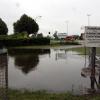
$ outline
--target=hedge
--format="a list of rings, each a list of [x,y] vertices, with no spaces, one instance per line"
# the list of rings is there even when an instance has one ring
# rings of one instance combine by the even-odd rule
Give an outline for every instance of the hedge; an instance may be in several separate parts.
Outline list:
[[[31,45],[29,46],[34,45],[49,45],[50,43],[50,39],[46,38],[32,38],[28,39],[1,39],[0,42],[0,46],[28,46]]]

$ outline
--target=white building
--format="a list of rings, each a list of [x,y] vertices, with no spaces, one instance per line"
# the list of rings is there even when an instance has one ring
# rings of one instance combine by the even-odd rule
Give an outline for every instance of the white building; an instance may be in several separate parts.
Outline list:
[[[67,33],[57,33],[58,38],[61,39],[65,39],[67,37]]]

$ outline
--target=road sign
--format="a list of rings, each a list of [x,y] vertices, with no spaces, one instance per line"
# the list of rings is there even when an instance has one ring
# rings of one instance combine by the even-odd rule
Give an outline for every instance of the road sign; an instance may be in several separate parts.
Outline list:
[[[100,47],[100,27],[98,26],[85,26],[85,46],[88,47]]]

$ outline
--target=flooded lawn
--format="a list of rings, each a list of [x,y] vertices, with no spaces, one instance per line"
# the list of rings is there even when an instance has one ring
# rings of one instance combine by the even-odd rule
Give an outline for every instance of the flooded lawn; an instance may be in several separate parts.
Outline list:
[[[86,59],[82,52],[83,52],[81,48],[69,49],[53,48],[49,49],[37,49],[33,48],[35,49],[16,49],[8,50],[8,55],[7,53],[6,58],[9,60],[5,63],[8,63],[8,82],[9,88],[16,89],[26,89],[31,91],[31,90],[35,91],[40,90],[45,90],[49,92],[66,92],[70,91],[76,94],[83,93],[86,89],[90,89],[91,87],[91,78],[88,76],[84,77],[84,74],[82,77],[82,72],[81,74],[82,69],[88,66],[88,58],[86,55]],[[87,63],[85,65],[85,59]],[[97,77],[96,77],[97,79],[99,78]]]

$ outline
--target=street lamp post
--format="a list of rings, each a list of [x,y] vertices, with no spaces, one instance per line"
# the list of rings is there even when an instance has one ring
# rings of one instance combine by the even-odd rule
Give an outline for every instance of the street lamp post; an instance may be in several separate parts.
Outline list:
[[[66,21],[67,25],[67,36],[68,34],[68,25],[69,21],[68,20]]]
[[[88,19],[88,26],[90,26],[90,16],[92,15],[88,14],[87,13]]]
[[[90,48],[89,50],[89,62],[91,65],[91,57],[92,55],[91,54],[92,50]],[[88,14],[87,13],[88,21],[88,26],[90,26],[90,16],[92,15]]]

